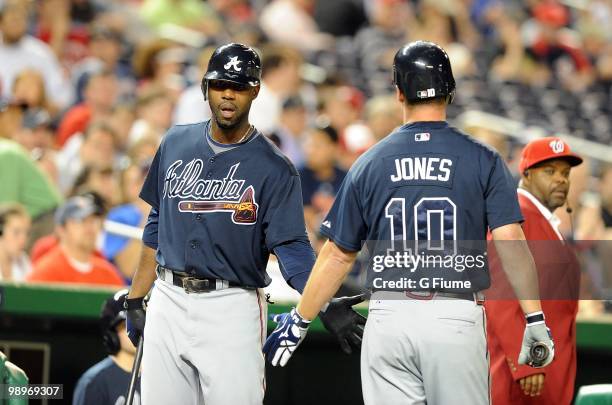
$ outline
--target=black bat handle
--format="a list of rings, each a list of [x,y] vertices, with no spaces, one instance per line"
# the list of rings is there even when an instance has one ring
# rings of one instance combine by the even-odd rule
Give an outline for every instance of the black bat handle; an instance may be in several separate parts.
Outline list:
[[[143,351],[143,336],[141,336],[138,343],[137,350],[132,369],[130,383],[127,398],[126,405],[132,405],[135,393],[136,381],[138,377]]]

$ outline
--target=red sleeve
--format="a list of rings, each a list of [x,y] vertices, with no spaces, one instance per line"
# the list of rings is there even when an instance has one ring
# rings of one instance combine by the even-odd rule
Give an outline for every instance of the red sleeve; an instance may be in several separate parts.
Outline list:
[[[42,282],[47,281],[44,277],[44,272],[41,271],[39,267],[35,267],[31,272],[26,275],[25,280],[25,281],[30,282]]]
[[[123,286],[126,284],[123,278],[119,274],[115,267],[111,263],[104,259],[96,258],[94,260],[95,266],[99,268],[101,275],[102,273],[104,278],[100,277],[100,284]]]
[[[489,333],[495,334],[496,339],[505,357],[514,380],[517,381],[526,376],[542,373],[546,374],[546,370],[541,368],[537,369],[527,366],[518,364],[518,357],[520,352],[525,326],[525,318],[518,301],[500,300],[491,300],[486,303],[487,319]]]
[[[34,266],[32,271],[26,276],[26,281],[31,282],[60,282],[64,281],[62,277],[64,273],[61,270],[62,263],[60,258],[52,251],[39,260]]]
[[[561,47],[565,49],[565,50],[570,56],[574,62],[575,66],[578,71],[589,71],[592,67],[591,63],[586,55],[583,51],[572,46],[571,45],[561,44]]]
[[[80,132],[83,132],[86,128],[91,118],[91,110],[87,107],[83,105],[79,105],[68,111],[60,124],[57,133],[57,143],[60,148],[63,147],[67,140],[73,135]]]
[[[121,286],[125,286],[125,281],[119,276],[114,268],[110,271],[109,284],[114,285]]]
[[[54,248],[58,245],[58,240],[56,236],[52,235],[48,235],[37,240],[32,248],[30,256],[31,264],[35,264],[43,257]]]

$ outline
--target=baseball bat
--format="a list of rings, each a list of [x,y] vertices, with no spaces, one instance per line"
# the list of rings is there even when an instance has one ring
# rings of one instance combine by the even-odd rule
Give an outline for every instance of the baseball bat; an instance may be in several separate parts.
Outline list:
[[[541,342],[537,342],[532,346],[530,350],[530,354],[533,366],[537,367],[541,366],[548,357],[550,352],[548,346]]]
[[[136,386],[136,381],[138,376],[142,358],[143,350],[143,336],[140,336],[137,348],[137,350],[133,365],[130,379],[130,383],[127,395],[126,405],[132,405],[134,397]]]

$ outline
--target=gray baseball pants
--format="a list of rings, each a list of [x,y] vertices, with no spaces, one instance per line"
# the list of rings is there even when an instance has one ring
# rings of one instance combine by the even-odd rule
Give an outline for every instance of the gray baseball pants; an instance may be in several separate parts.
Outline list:
[[[484,308],[472,301],[446,298],[436,298],[429,300],[407,299],[405,293],[376,293],[371,297],[368,320],[365,327],[361,357],[361,372],[363,396],[366,405],[490,405],[488,355],[486,338]]]
[[[267,304],[261,291],[232,288],[207,292],[187,294],[183,289],[157,278],[147,309],[142,366],[141,385],[142,403],[147,405],[190,404],[221,405],[233,404],[250,405],[262,405],[265,389],[265,367],[262,348],[266,333]]]

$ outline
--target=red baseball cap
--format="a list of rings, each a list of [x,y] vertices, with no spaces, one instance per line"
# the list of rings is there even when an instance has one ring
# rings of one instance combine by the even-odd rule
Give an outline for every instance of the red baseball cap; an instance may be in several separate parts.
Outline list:
[[[539,22],[558,28],[565,26],[569,21],[569,17],[570,17],[568,9],[563,5],[553,2],[543,2],[532,8],[533,15]]]
[[[572,152],[568,144],[561,139],[556,137],[545,137],[530,142],[523,148],[519,165],[519,170],[521,173],[533,166],[544,161],[554,159],[564,159],[572,166],[576,166],[582,163],[583,159],[579,156]]]

